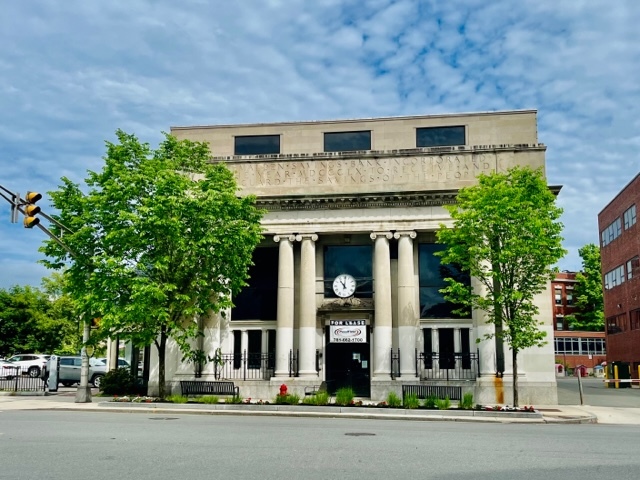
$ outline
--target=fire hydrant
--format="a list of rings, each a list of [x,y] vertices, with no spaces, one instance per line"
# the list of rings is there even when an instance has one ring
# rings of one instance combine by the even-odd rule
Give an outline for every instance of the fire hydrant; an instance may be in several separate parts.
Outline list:
[[[287,388],[286,384],[282,384],[280,387],[280,396],[286,396],[287,394]]]

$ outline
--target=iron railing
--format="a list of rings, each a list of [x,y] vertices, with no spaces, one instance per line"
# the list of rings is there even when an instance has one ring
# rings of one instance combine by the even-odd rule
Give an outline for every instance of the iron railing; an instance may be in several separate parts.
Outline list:
[[[275,355],[272,353],[248,353],[245,351],[241,353],[220,354],[214,363],[214,375],[216,379],[255,380],[268,380],[274,376],[275,364]]]
[[[400,349],[398,348],[395,352],[393,348],[391,350],[391,370],[390,374],[392,379],[401,377],[400,366]]]
[[[479,353],[442,353],[420,352],[416,350],[415,354],[416,364],[416,375],[422,380],[475,380],[479,375]]]
[[[12,367],[4,365],[0,371],[0,391],[19,392],[34,392],[45,391],[46,387],[46,379],[39,376],[33,377],[28,374],[26,367],[23,371],[20,366]]]

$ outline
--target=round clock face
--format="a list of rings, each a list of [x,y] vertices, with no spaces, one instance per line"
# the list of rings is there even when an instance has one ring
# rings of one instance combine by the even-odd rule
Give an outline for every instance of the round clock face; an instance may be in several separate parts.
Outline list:
[[[356,282],[354,277],[350,275],[346,274],[341,274],[336,277],[333,283],[333,288],[334,292],[337,296],[341,298],[345,298],[349,297],[353,295],[356,289]]]

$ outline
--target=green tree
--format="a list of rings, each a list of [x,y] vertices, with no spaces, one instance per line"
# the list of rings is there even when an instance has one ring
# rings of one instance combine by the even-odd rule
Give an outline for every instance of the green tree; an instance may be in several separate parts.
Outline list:
[[[197,320],[232,307],[231,297],[245,285],[253,250],[261,238],[261,211],[255,208],[255,197],[238,197],[238,189],[233,173],[222,163],[211,164],[208,146],[203,143],[180,141],[167,134],[156,150],[131,135],[117,130],[118,143],[108,143],[102,172],[90,171],[86,180],[86,194],[66,177],[58,190],[49,193],[59,213],[55,219],[70,229],[62,237],[69,251],[49,239],[41,250],[50,258],[45,263],[51,268],[61,268],[68,264],[66,289],[85,318],[101,317],[98,335],[128,338],[138,346],[156,344],[159,362],[159,395],[165,397],[165,361],[167,340],[172,338],[180,348],[186,360],[202,359],[192,340],[200,334]],[[58,235],[63,233],[55,224],[51,229]]]
[[[600,251],[598,246],[594,244],[588,244],[579,249],[579,254],[582,259],[582,271],[576,274],[576,278],[577,282],[573,291],[576,310],[573,314],[567,315],[566,319],[574,330],[597,331],[604,331],[604,310],[600,255]]]
[[[479,176],[477,185],[461,189],[457,197],[457,203],[446,207],[454,221],[452,229],[442,225],[437,234],[438,242],[447,246],[440,254],[444,263],[457,264],[480,284],[480,288],[473,288],[454,279],[447,279],[448,285],[443,291],[448,300],[461,304],[465,310],[478,309],[486,312],[488,323],[495,324],[495,333],[487,335],[485,339],[496,337],[499,341],[508,343],[512,351],[514,404],[518,406],[517,361],[518,353],[524,349],[544,345],[546,333],[539,329],[540,322],[535,318],[539,311],[533,298],[545,289],[553,275],[552,266],[566,253],[561,246],[562,225],[558,220],[563,211],[555,205],[555,197],[546,184],[542,172],[516,166],[506,172]]]

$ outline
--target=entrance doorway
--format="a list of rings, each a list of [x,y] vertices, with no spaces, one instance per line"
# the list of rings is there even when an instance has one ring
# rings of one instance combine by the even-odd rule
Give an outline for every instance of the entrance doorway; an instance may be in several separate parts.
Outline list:
[[[338,343],[330,341],[330,327],[327,327],[325,332],[326,378],[327,389],[330,395],[334,395],[338,389],[345,387],[351,387],[354,391],[355,395],[361,397],[370,397],[370,358],[369,328],[366,326],[366,342],[362,343]]]

